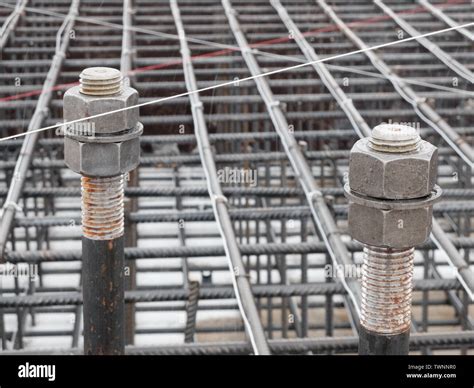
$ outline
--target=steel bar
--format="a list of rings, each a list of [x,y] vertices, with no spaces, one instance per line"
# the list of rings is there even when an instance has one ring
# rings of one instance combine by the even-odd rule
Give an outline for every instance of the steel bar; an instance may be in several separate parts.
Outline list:
[[[105,21],[90,17],[79,17],[78,21],[112,28],[123,29],[122,25]],[[141,28],[131,27],[133,32],[147,34],[158,37],[172,39],[178,39],[177,35]],[[25,9],[29,12],[36,13],[58,18],[63,19],[66,15],[57,12],[47,11],[38,8],[32,7],[28,7]],[[194,39],[186,38],[190,42],[194,42],[200,44],[219,47],[218,43]],[[12,6],[4,3],[0,6],[13,8]],[[444,4],[444,7],[449,6],[454,6],[457,4]],[[321,16],[315,15],[317,19],[321,19]],[[222,16],[218,15],[216,16],[220,19],[222,19]],[[147,20],[153,20],[153,18],[147,17]],[[163,22],[163,17],[159,19]],[[222,46],[227,47],[227,45],[219,45]],[[40,17],[38,20],[42,20]]]
[[[444,51],[436,44],[424,37],[418,37],[416,40],[454,72],[460,76],[470,81],[471,84],[474,83],[474,76],[470,70],[457,61],[450,55]],[[416,37],[422,34],[402,18],[394,13],[382,0],[374,0],[374,3],[393,19],[396,24],[397,24],[413,37]]]
[[[21,196],[23,188],[31,162],[36,144],[39,136],[39,132],[35,132],[29,135],[26,135],[21,148],[20,155],[16,163],[12,181],[9,187],[9,191],[2,208],[2,216],[0,222],[0,263],[3,259],[3,256],[15,214],[19,207],[18,202]],[[75,18],[78,14],[79,0],[73,0],[70,7],[68,15],[60,29],[61,34],[57,37],[61,39],[61,44],[57,49],[54,56],[48,73],[43,85],[43,91],[39,99],[32,117],[28,126],[28,131],[32,131],[41,127],[42,123],[48,117],[48,105],[52,97],[52,88],[56,83],[69,45],[70,37],[70,33],[74,26]]]
[[[201,159],[205,173],[213,209],[229,262],[229,270],[231,274],[236,296],[241,314],[247,329],[247,332],[255,354],[260,355],[270,354],[266,338],[253,297],[250,285],[237,243],[228,212],[227,199],[222,192],[216,172],[215,162],[207,133],[207,127],[203,112],[203,106],[196,92],[189,95],[192,109],[195,133]],[[181,49],[186,86],[189,91],[198,90],[192,64],[179,9],[176,0],[169,0],[178,33]]]
[[[311,211],[310,207],[304,206],[289,206],[268,209],[270,208],[239,209],[229,210],[230,219],[239,220],[252,220],[279,219],[287,217],[294,217],[295,219],[307,217]],[[189,221],[208,221],[212,220],[213,215],[212,211],[190,211],[182,210],[184,211],[160,212],[138,212],[129,214],[129,222],[137,223],[164,222],[171,222],[180,220]],[[73,220],[78,226],[81,222],[78,216],[45,216],[40,219],[33,219],[26,217],[17,217],[15,221],[17,226],[44,226],[67,225]],[[452,202],[443,202],[435,205],[434,210],[436,215],[442,215],[446,213],[461,213],[466,212],[471,214],[474,210],[474,202],[470,201],[463,202],[457,201]],[[347,205],[333,205],[334,213],[339,216],[347,214]]]
[[[189,283],[189,297],[186,306],[186,311],[187,315],[186,326],[184,331],[185,337],[185,343],[189,343],[194,342],[194,337],[196,329],[196,317],[198,309],[199,293],[200,286],[199,282],[194,281]]]
[[[293,317],[293,326],[295,327],[295,331],[298,337],[302,337],[302,327],[300,314],[298,310],[296,301],[293,299],[289,299],[288,302],[291,313]],[[284,255],[275,255],[276,266],[279,272],[281,280],[285,279],[284,280],[283,284],[289,285],[290,283],[286,275],[287,268],[287,264],[284,259]],[[274,244],[277,239],[277,237],[274,229],[268,221],[266,228],[267,230],[267,244]],[[263,206],[267,207],[268,203],[266,199],[262,197],[261,201]],[[249,247],[250,244],[246,244],[245,248]],[[305,222],[305,218],[301,221]]]
[[[399,354],[408,353],[408,342],[409,330],[405,330],[401,335],[381,336],[371,332],[364,327],[360,331],[360,345],[359,350],[360,354]],[[370,136],[371,131],[364,119],[358,113],[352,105],[345,107],[348,100],[324,65],[319,63],[313,66],[324,81],[328,88],[335,97],[353,125],[355,131],[361,138]],[[278,0],[273,0],[272,4],[279,14],[288,29],[290,33],[294,34],[295,40],[309,61],[317,61],[319,58],[315,52],[305,39],[284,8]],[[380,319],[378,317],[370,318],[371,319]],[[381,2],[376,2],[379,6]],[[393,13],[389,14],[394,17]],[[384,327],[383,330],[388,329]]]
[[[280,284],[268,285],[254,285],[251,290],[256,298],[273,297],[288,297],[298,295],[312,295],[347,294],[345,287],[339,283],[319,283],[284,285]],[[43,294],[11,296],[0,296],[0,307],[4,308],[21,307],[56,306],[79,305],[83,303],[83,298],[81,293],[75,292],[65,292],[60,295],[56,294]],[[125,299],[126,303],[137,302],[154,302],[187,301],[190,295],[190,289],[174,288],[172,289],[136,290],[125,292]],[[218,299],[231,299],[235,295],[233,287],[229,286],[216,286],[214,287],[200,288],[199,295],[199,300]],[[455,281],[439,280],[433,280],[421,280],[415,282],[415,290],[425,290],[429,289],[444,290],[459,289]]]
[[[130,77],[133,65],[133,50],[132,19],[133,10],[132,6],[133,0],[124,0],[123,5],[122,30],[122,36],[121,59],[120,70],[125,77],[125,82],[134,87],[133,77]],[[126,247],[136,247],[138,238],[137,224],[128,222],[129,213],[138,211],[138,199],[135,197],[129,199],[125,206],[125,218],[127,223],[124,240]],[[125,308],[125,339],[126,345],[134,344],[135,322],[135,304],[128,304]],[[125,261],[127,272],[124,280],[126,290],[133,290],[136,285],[136,263],[133,261]],[[137,187],[139,182],[139,166],[136,169],[128,173],[127,187]]]
[[[447,260],[452,267],[454,268],[456,277],[457,277],[470,297],[471,301],[474,301],[474,274],[468,263],[464,259],[443,231],[439,223],[434,220],[433,223],[432,240],[440,247],[447,252]]]
[[[175,196],[198,197],[207,195],[207,187],[129,187],[125,188],[125,195],[128,197],[171,197]],[[224,187],[222,190],[226,196],[242,195],[247,196],[276,197],[295,197],[304,194],[300,188],[296,187]],[[50,196],[59,197],[76,197],[80,196],[80,188],[58,187],[40,187],[36,188],[30,187],[25,187],[23,193],[24,197],[46,197]],[[444,188],[442,197],[454,199],[470,198],[474,197],[474,189],[470,188]],[[320,189],[325,196],[342,196],[344,192],[343,187],[328,187]],[[6,197],[8,190],[0,187],[0,197]]]
[[[14,7],[13,11],[5,21],[0,30],[0,56],[4,52],[6,44],[10,38],[12,31],[14,31],[21,17],[25,13],[25,8],[28,4],[28,0],[20,0]],[[69,15],[64,15],[66,19]]]
[[[308,165],[297,143],[289,131],[290,127],[280,107],[264,78],[256,78],[255,81],[275,128],[279,135],[287,156],[298,176],[301,185],[304,191],[320,235],[326,244],[334,264],[352,264],[349,255],[339,236],[336,232],[336,225],[324,200],[313,178]],[[261,73],[261,69],[254,57],[236,18],[236,13],[229,1],[223,0],[222,3],[234,36],[242,50],[242,54],[252,74],[257,75]],[[357,317],[360,303],[360,291],[358,283],[351,279],[341,279],[346,287],[354,307]]]
[[[431,278],[430,281],[422,280],[416,282],[415,286],[419,292],[436,291],[445,291],[452,292],[460,289],[460,286],[456,287],[456,285],[449,281],[436,279],[436,284]],[[224,310],[237,310],[238,306],[234,303],[224,303],[216,298],[217,303],[208,302],[200,307],[203,311]],[[75,311],[75,307],[59,306],[45,306],[36,308],[35,311],[42,314],[70,313]],[[168,307],[163,305],[144,304],[136,307],[138,312],[146,312],[167,311]],[[431,325],[448,326],[454,324],[459,324],[459,320],[454,319],[448,320],[433,320],[426,321]],[[432,300],[430,305],[435,306],[450,306],[450,301],[443,298]],[[308,307],[315,308],[324,308],[325,302],[311,302]],[[51,288],[46,289],[38,289],[38,292],[51,292],[60,291],[64,293],[65,289]],[[186,310],[186,303],[179,302],[172,307],[179,310]],[[343,302],[334,302],[334,308],[344,308]],[[423,306],[422,300],[414,300],[414,306]],[[6,308],[5,312],[10,313],[14,312],[15,308]],[[347,322],[338,326],[346,328],[351,328]],[[323,324],[313,326],[319,329],[324,328]],[[276,309],[280,307],[278,304],[275,304]],[[245,330],[241,324],[241,331]],[[333,295],[330,293],[325,295]],[[301,307],[301,303],[297,306]]]
[[[418,116],[435,130],[456,152],[471,168],[474,166],[474,150],[463,138],[458,135],[446,121],[421,98],[417,94],[414,90],[407,85],[400,76],[396,75],[383,60],[382,57],[369,50],[364,52],[371,62],[393,85],[399,94],[407,101],[412,104]],[[317,0],[318,4],[332,21],[336,23],[342,32],[360,49],[367,49],[368,47],[347,25],[324,0]]]
[[[123,252],[123,237],[113,240],[94,240],[84,237],[82,246],[83,266],[84,324],[84,354],[88,355],[95,354],[121,354],[125,345],[123,324],[124,320],[123,290],[123,266],[118,266],[117,259]]]
[[[419,99],[414,91],[404,83],[400,77],[395,75],[385,63],[373,51],[364,51],[367,56],[377,69],[386,75],[400,94],[411,95],[409,98],[415,101],[417,107],[436,124],[432,128],[439,128],[440,134],[468,165],[472,172],[474,164],[474,150],[460,137],[451,128],[429,105]],[[472,282],[474,278],[474,274],[468,265],[466,269],[465,262],[459,253],[451,243],[442,229],[439,225],[437,220],[433,218],[433,232],[432,237],[435,242],[446,254],[449,261],[457,270],[462,283],[472,300],[474,300],[474,290]],[[336,23],[344,34],[360,48],[362,49],[367,47],[363,41],[353,32],[346,25],[336,14],[330,6],[323,0],[316,0],[328,17]]]
[[[363,296],[363,314],[361,320],[359,354],[408,354],[409,333],[409,329],[400,334],[380,335],[367,329],[367,321],[383,320],[384,311],[380,311],[379,315],[372,311],[367,314],[367,309],[370,309],[373,297],[367,297],[368,292],[367,288],[373,282],[365,280]],[[341,107],[345,112],[359,137],[370,137],[371,131],[368,125],[353,106],[347,104],[348,100],[344,93],[338,86],[334,79],[324,66],[323,64],[316,64],[315,68],[322,79],[326,79],[325,83],[328,88],[335,97]],[[295,40],[309,61],[317,61],[319,58],[315,52],[305,39],[297,27],[292,21],[285,9],[278,0],[273,0],[272,4],[279,14],[289,31],[294,34]],[[377,325],[368,326],[373,330],[381,330],[386,331],[390,329],[379,322]],[[377,270],[373,277],[382,276],[381,271]],[[366,260],[364,269],[366,274],[368,266]],[[380,282],[379,295],[384,294],[381,290],[381,284]],[[388,263],[395,259],[389,259]],[[374,255],[368,254],[369,258]]]
[[[318,62],[320,58],[293,21],[279,0],[271,0],[271,4],[276,10],[287,28],[289,33],[293,35],[294,39],[309,62],[313,62],[313,68],[315,69],[322,81],[336,100],[341,108],[345,113],[359,137],[365,137],[370,136],[371,129],[354,106],[351,99],[345,94],[329,71],[324,63]]]
[[[26,135],[21,148],[20,155],[15,164],[15,169],[8,189],[8,193],[1,210],[0,229],[0,263],[5,261],[3,257],[6,247],[8,237],[11,232],[12,224],[17,210],[21,209],[18,203],[23,189],[39,134],[35,132],[28,135]],[[41,97],[40,97],[28,126],[28,131],[33,131],[42,125],[48,115],[48,106],[52,98],[52,87],[57,81],[69,45],[70,37],[70,32],[74,26],[75,18],[78,14],[79,0],[74,0],[70,6],[68,14],[59,29],[56,35],[56,49],[48,72],[43,84]],[[10,26],[15,26],[20,15],[24,10],[25,3],[22,2],[11,22]],[[5,34],[5,41],[2,39],[0,48],[1,50],[9,37],[9,30],[7,26],[7,31],[1,31]],[[20,329],[24,322],[25,314],[17,315],[18,324]],[[2,331],[2,348],[6,348],[6,343],[4,335],[4,331]],[[3,314],[0,310],[0,322],[4,320]]]
[[[293,120],[312,119],[321,119],[340,118],[344,117],[344,112],[337,111],[307,111],[291,112],[287,113],[288,117]],[[385,109],[378,110],[376,109],[360,109],[359,112],[365,116],[373,118],[380,118],[387,115],[388,113],[392,114],[396,113],[401,116],[410,117],[413,113],[411,109],[401,109],[396,111]],[[187,115],[181,116],[169,116],[163,117],[159,122],[157,118],[149,117],[144,117],[143,123],[147,125],[160,123],[179,124],[181,123],[188,124],[192,123],[192,117]],[[469,116],[471,111],[470,107],[460,107],[458,108],[439,108],[438,113],[447,116]],[[228,114],[213,114],[206,115],[206,119],[210,122],[220,123],[226,121],[237,121],[237,118]],[[23,126],[23,121],[19,120],[3,120],[0,124],[7,129],[13,129]],[[241,120],[250,121],[263,119],[265,115],[261,113],[252,113],[250,114],[243,114]],[[309,79],[309,81],[293,82],[287,86],[310,86],[315,83]],[[49,119],[45,123],[50,126],[57,125],[57,120]],[[459,137],[459,134],[451,127],[451,132]],[[288,82],[270,82],[270,84],[281,83],[288,84]],[[446,139],[440,132],[440,136]],[[443,128],[445,124],[440,124]],[[465,146],[469,147],[468,142]],[[428,125],[433,125],[428,122]]]
[[[335,351],[339,353],[353,353],[357,350],[358,338],[351,336],[345,337],[321,338],[289,339],[270,340],[269,343],[272,351],[276,354],[304,354],[310,351],[317,353],[323,353],[329,351]],[[143,355],[222,355],[249,354],[251,350],[250,346],[244,342],[220,342],[218,343],[194,344],[161,346],[159,347],[131,347],[126,349],[126,354]],[[459,334],[453,334],[449,332],[431,333],[417,333],[412,336],[410,346],[414,349],[418,349],[424,346],[428,346],[439,349],[444,348],[455,347],[461,344],[473,345],[474,333],[467,331]],[[55,355],[78,354],[77,351],[65,349],[41,349],[37,351],[23,351],[5,352],[6,355],[11,354],[16,354],[20,355],[49,354]]]
[[[176,258],[184,256],[193,257],[224,256],[225,252],[224,248],[217,246],[185,247],[137,248],[125,248],[125,257],[130,260],[144,258]],[[268,243],[264,245],[258,244],[247,244],[239,246],[242,254],[247,255],[284,254],[300,254],[321,253],[325,253],[325,246],[323,242],[303,242],[299,243]],[[56,251],[15,251],[13,252],[7,251],[5,256],[8,262],[13,263],[34,263],[44,261],[75,261],[81,259],[81,255],[80,250],[67,250],[65,249],[60,252]],[[452,244],[458,249],[470,249],[474,248],[474,239],[464,238],[451,238]],[[362,247],[358,242],[344,242],[349,252],[362,252]],[[417,248],[425,250],[433,250],[437,246],[432,242],[428,242]]]
[[[227,197],[227,214],[248,280],[252,297],[272,354],[356,353],[359,340],[353,303],[338,275],[358,282],[364,257],[361,244],[348,238],[348,207],[343,197],[352,144],[381,122],[399,122],[417,127],[420,136],[439,148],[438,183],[446,194],[434,208],[435,221],[448,241],[429,240],[415,250],[411,354],[472,354],[472,338],[462,336],[472,328],[472,303],[467,292],[473,264],[473,179],[467,158],[474,144],[472,86],[414,39],[384,48],[325,61],[330,57],[361,48],[320,8],[308,0],[231,0],[231,6],[250,52],[262,72],[278,71],[264,79],[273,96],[263,96],[256,82],[240,82],[231,87],[208,90],[197,95],[214,164],[210,171],[218,174],[221,193]],[[126,354],[255,354],[236,300],[226,252],[209,195],[195,118],[200,115],[185,96],[139,109],[146,135],[140,137],[142,157],[139,175],[124,176],[125,217],[124,277],[135,264],[136,285],[126,292],[125,311],[133,306],[139,323],[134,329],[124,320],[126,344],[139,343],[151,346],[125,346]],[[22,212],[14,215],[1,269],[0,332],[4,354],[82,353],[81,228],[78,177],[65,166],[62,133],[53,130],[38,138],[19,200]],[[42,125],[53,125],[62,121],[63,93],[77,81],[77,74],[87,66],[119,66],[144,103],[190,90],[183,67],[185,55],[192,64],[194,90],[252,76],[245,45],[239,45],[220,0],[177,0],[171,8],[169,0],[108,0],[99,7],[91,0],[82,0],[64,62],[48,105],[49,112]],[[57,32],[71,5],[69,0],[50,1],[28,2],[2,49],[0,84],[0,124],[5,134],[25,132],[39,102],[55,49]],[[448,0],[424,4],[421,0],[407,4],[384,1],[395,14],[421,33],[454,28],[428,39],[472,73],[472,40],[458,27],[472,20],[472,5]],[[335,0],[330,3],[352,33],[367,45],[393,41],[397,32],[410,35],[373,2]],[[305,162],[335,227],[330,234],[332,242],[339,238],[349,256],[350,268],[334,265],[310,207],[301,175]],[[0,141],[0,201],[5,202],[24,140]],[[303,158],[287,151],[273,116],[280,109]],[[0,2],[0,12],[5,30],[15,14],[15,2]],[[446,130],[412,100],[425,103],[449,125]],[[220,175],[224,171],[252,173],[252,182]],[[416,342],[420,332],[450,331]],[[188,51],[183,53],[176,21],[176,11]],[[324,62],[281,72],[281,68],[319,60]],[[37,274],[31,280],[21,273],[29,268]],[[191,293],[194,280],[200,283],[199,293]],[[55,342],[61,349],[45,349]],[[355,336],[339,338],[352,330]],[[280,107],[267,107],[274,100]],[[416,96],[400,86],[409,86]],[[297,337],[300,341],[279,339]]]
[[[429,10],[431,14],[451,27],[459,27],[459,24],[439,8],[432,4],[426,0],[417,0],[419,4],[420,4],[428,10]],[[474,35],[470,31],[465,28],[457,28],[456,31],[464,36],[470,40],[471,42],[474,41]]]
[[[474,93],[466,89],[456,89],[448,86],[453,80],[453,78],[445,77],[436,77],[421,75],[416,78],[404,78],[404,82],[416,86],[423,86],[433,91],[419,91],[420,96],[428,98],[433,97],[442,97],[448,99],[455,99],[462,95],[471,97]],[[383,77],[374,73],[365,71],[361,66],[351,68],[346,66],[331,65],[327,64],[327,69],[334,69],[343,71],[346,73],[357,74],[361,76],[352,80],[353,84],[366,85],[379,85],[384,84]],[[14,94],[3,98],[4,100],[0,105],[0,109],[6,109],[14,107],[33,107],[35,102],[21,99],[22,94]],[[284,102],[291,102],[297,100],[318,101],[331,99],[330,94],[322,94],[315,95],[307,95],[303,94],[289,95],[283,95],[278,97]],[[159,83],[135,83],[135,85],[141,89],[148,90],[168,90],[179,86],[179,83],[171,81]],[[352,93],[351,98],[356,101],[362,100],[372,96],[377,96],[386,100],[391,100],[399,98],[397,93]],[[26,94],[37,94],[39,90],[32,86],[5,86],[2,91],[12,93],[20,91]],[[296,80],[269,80],[270,84],[275,86],[296,84],[300,83]],[[162,102],[162,105],[173,105],[177,104],[182,105],[187,102],[184,98],[179,97],[172,100]],[[238,96],[225,96],[222,101],[224,103],[243,102],[243,98]],[[297,57],[288,57],[288,61],[300,63],[304,63],[304,59],[297,59]],[[308,80],[308,85],[318,85],[322,82],[318,80]],[[53,100],[51,106],[56,107],[60,105],[59,100]],[[208,96],[203,96],[203,102],[208,102],[213,98]],[[208,81],[202,81],[202,86],[211,86],[212,84]],[[247,97],[251,100],[258,100],[258,96],[251,95]],[[236,68],[234,73],[239,73],[242,71]],[[300,70],[299,73],[304,74],[308,72]],[[426,68],[426,72],[433,69]],[[6,123],[14,123],[14,121],[9,121]],[[152,116],[147,120],[153,120]],[[408,67],[404,70],[411,70]],[[432,83],[435,79],[437,83]],[[337,78],[340,81],[344,79]],[[202,71],[198,72],[207,74]]]

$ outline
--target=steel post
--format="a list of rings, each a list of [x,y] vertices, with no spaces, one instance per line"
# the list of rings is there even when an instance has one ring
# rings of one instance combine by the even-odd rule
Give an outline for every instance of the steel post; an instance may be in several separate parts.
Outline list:
[[[82,261],[84,320],[84,352],[88,355],[111,355],[124,354],[125,346],[124,307],[124,174],[137,167],[139,161],[140,145],[138,138],[142,131],[142,127],[138,120],[138,110],[130,109],[90,121],[84,121],[85,126],[65,125],[65,162],[72,169],[81,174],[82,214]],[[73,87],[66,92],[64,99],[64,118],[66,122],[82,119],[91,113],[103,113],[111,109],[124,108],[137,103],[138,95],[135,90],[122,84],[122,75],[118,70],[100,67],[84,69],[80,77],[80,86]]]
[[[345,187],[349,203],[349,229],[353,238],[364,244],[364,258],[362,270],[362,299],[361,306],[359,355],[393,355],[408,354],[411,319],[411,310],[414,257],[414,246],[421,244],[427,239],[431,231],[433,204],[441,196],[441,190],[435,185],[437,174],[437,149],[429,143],[421,140],[415,129],[409,126],[394,124],[383,124],[374,128],[370,137],[359,140],[351,150],[349,170],[349,182]]]

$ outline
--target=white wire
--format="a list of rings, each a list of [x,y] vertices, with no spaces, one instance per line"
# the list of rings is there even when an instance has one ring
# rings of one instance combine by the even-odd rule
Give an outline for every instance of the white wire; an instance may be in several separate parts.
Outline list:
[[[240,47],[226,44],[219,43],[201,39],[184,37],[184,40],[199,44],[223,49],[227,49],[235,51],[241,51]],[[273,53],[266,52],[255,48],[251,49],[255,55],[256,54],[272,58],[284,59],[292,62],[305,63],[305,59],[299,58]],[[166,38],[179,39],[178,35],[161,32],[138,27],[130,26],[128,29],[135,32]],[[86,23],[96,24],[123,30],[123,25],[112,23],[89,17],[84,17],[76,16],[76,20],[80,20]],[[48,11],[32,7],[24,7],[29,12],[42,14],[62,19],[67,18],[66,14],[59,13],[52,11]],[[421,85],[435,89],[450,91],[457,94],[461,94],[464,92],[470,95],[470,93],[461,89],[448,88],[440,85],[429,83],[424,83]],[[13,6],[9,4],[0,1],[0,7],[13,8]],[[370,76],[372,74],[373,77],[385,78],[375,73],[366,72],[365,74]],[[335,67],[343,68],[350,72],[357,73],[357,70],[354,70],[340,66],[333,66]],[[417,84],[416,81],[405,80],[406,83],[410,83]],[[306,36],[308,31],[303,34]],[[458,26],[459,30],[462,26]],[[133,68],[130,72],[134,72]],[[10,16],[13,16],[13,12]]]
[[[219,84],[209,86],[204,88],[186,92],[146,102],[115,110],[78,119],[63,123],[59,123],[49,126],[21,133],[0,138],[0,142],[21,137],[33,133],[41,132],[63,126],[73,124],[119,112],[146,106],[182,97],[188,96],[192,94],[199,93],[241,83],[262,77],[273,75],[323,62],[341,58],[360,53],[390,46],[396,45],[400,43],[415,40],[420,37],[432,36],[457,29],[474,25],[474,21],[462,25],[430,32],[420,35],[373,46],[320,59],[316,61],[311,61],[296,65],[279,69],[240,79],[236,79]]]

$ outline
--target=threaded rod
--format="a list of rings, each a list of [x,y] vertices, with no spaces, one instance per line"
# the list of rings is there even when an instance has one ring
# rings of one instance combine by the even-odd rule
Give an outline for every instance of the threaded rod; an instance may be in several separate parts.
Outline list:
[[[121,72],[115,69],[106,67],[91,67],[82,71],[80,75],[80,92],[87,95],[96,96],[109,96],[117,94],[122,91],[122,76]]]
[[[362,270],[361,330],[360,335],[362,340],[359,351],[360,354],[407,354],[411,317],[412,288],[414,260],[414,248],[398,249],[367,246],[364,249],[364,259]]]
[[[382,334],[399,334],[409,329],[411,320],[412,281],[414,260],[414,248],[402,249],[395,249],[366,246],[364,250],[364,261],[362,269],[362,293],[361,324],[370,331]]]
[[[124,232],[124,182],[123,175],[117,175],[119,176],[103,178],[82,176],[81,181],[82,205],[82,227],[84,237],[95,240],[106,240],[115,239],[122,236]]]

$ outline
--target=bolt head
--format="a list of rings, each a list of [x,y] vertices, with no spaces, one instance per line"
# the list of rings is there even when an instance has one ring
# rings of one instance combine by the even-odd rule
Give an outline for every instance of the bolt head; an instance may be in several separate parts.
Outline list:
[[[63,115],[66,122],[75,120],[132,106],[138,104],[138,94],[136,90],[130,87],[125,87],[121,93],[109,96],[99,96],[87,95],[80,92],[80,86],[68,89],[64,96],[63,103]],[[90,123],[93,131],[97,134],[104,134],[120,132],[132,128],[137,124],[139,117],[138,107],[106,115],[88,120],[84,120],[85,123]]]
[[[349,165],[349,183],[351,190],[366,196],[385,199],[408,199],[424,197],[430,194],[436,182],[437,172],[437,148],[428,142],[421,140],[416,151],[401,153],[388,153],[376,151],[368,145],[369,139],[365,138],[357,141],[351,151]]]

